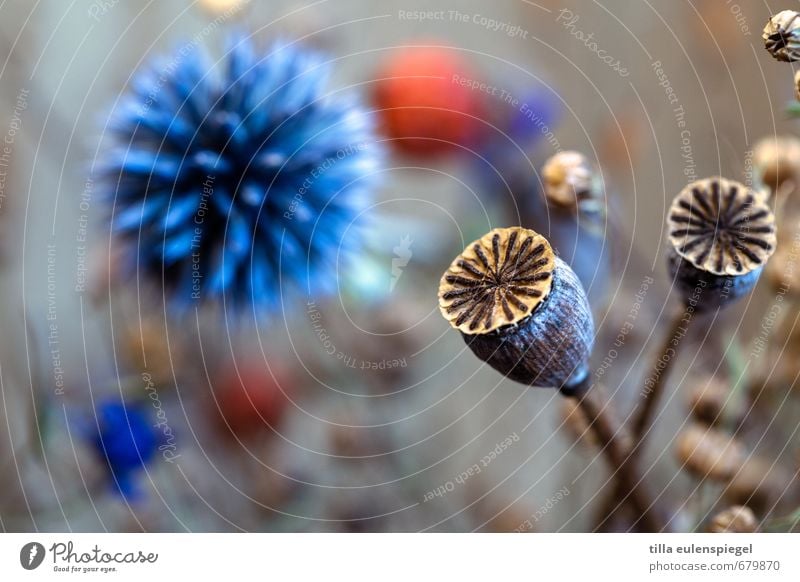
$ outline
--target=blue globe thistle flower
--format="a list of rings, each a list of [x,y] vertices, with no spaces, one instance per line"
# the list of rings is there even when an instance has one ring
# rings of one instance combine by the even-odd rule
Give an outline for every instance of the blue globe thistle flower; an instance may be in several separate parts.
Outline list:
[[[126,499],[135,499],[139,494],[135,481],[138,474],[154,457],[158,449],[160,438],[143,405],[127,405],[120,401],[108,400],[99,404],[95,412],[97,422],[90,440],[97,454],[106,465],[110,475],[112,488]]]
[[[336,288],[336,258],[351,258],[359,245],[358,229],[348,228],[356,215],[366,207],[380,158],[370,117],[353,96],[325,90],[329,68],[319,57],[295,46],[276,44],[268,52],[258,52],[249,38],[234,38],[223,58],[215,63],[201,46],[186,45],[170,59],[160,59],[134,79],[133,90],[111,116],[112,147],[102,171],[105,192],[113,199],[112,227],[126,259],[126,273],[144,277],[161,284],[170,303],[182,308],[201,300],[221,300],[231,307],[275,308],[279,303],[282,286],[316,296]]]

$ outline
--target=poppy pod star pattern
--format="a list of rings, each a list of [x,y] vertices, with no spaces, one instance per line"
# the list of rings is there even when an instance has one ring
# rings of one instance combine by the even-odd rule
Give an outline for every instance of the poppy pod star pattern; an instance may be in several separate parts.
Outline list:
[[[588,360],[593,342],[594,328],[586,296],[575,274],[553,251],[547,240],[536,232],[519,227],[494,229],[468,246],[453,262],[440,281],[439,296],[440,311],[455,329],[459,330],[470,348],[477,356],[511,379],[527,384],[544,387],[569,388],[582,382],[588,374]]]

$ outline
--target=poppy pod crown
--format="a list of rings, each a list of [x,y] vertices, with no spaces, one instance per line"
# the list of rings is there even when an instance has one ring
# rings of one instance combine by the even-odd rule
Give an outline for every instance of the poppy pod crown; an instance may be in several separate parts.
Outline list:
[[[764,28],[762,35],[767,51],[777,60],[787,62],[792,62],[800,60],[800,14],[792,10],[783,10],[770,18]]]
[[[712,309],[749,292],[754,286],[764,266],[776,248],[775,217],[765,200],[743,184],[720,177],[713,177],[694,182],[685,187],[673,201],[668,218],[670,248],[668,264],[672,276],[685,297],[691,297],[698,289],[702,290],[702,299],[698,306],[703,309]]]
[[[555,253],[546,239],[534,231],[518,227],[495,229],[470,244],[456,257],[442,277],[439,289],[439,305],[441,313],[450,324],[461,333],[468,345],[477,356],[511,379],[530,385],[568,389],[581,383],[588,376],[588,362],[594,335],[593,321],[584,290],[573,271]]]

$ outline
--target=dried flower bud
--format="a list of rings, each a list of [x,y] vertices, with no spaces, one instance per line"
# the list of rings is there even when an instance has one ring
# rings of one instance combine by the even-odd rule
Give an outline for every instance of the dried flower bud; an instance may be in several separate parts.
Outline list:
[[[593,341],[594,327],[586,295],[574,272],[556,256],[547,240],[536,232],[519,227],[493,230],[468,246],[452,263],[441,279],[439,290],[439,304],[441,313],[461,334],[474,353],[504,375],[516,381],[531,385],[566,389],[577,386],[588,376],[588,361]]]
[[[762,37],[765,43],[765,47],[776,60],[787,62],[800,61],[800,21],[798,12],[791,10],[783,10],[769,19],[763,31]]]
[[[713,177],[694,182],[685,187],[673,201],[668,218],[669,235],[671,246],[668,256],[668,267],[685,300],[695,298],[697,311],[713,309],[750,292],[757,281],[764,265],[776,248],[775,218],[768,205],[745,186],[737,182],[718,177]]]
[[[760,139],[754,146],[752,163],[754,172],[754,178],[769,188],[773,193],[782,189],[784,185],[797,183],[800,176],[800,139],[792,136],[771,136]]]
[[[707,478],[717,481],[729,481],[741,467],[745,458],[745,452],[741,444],[718,430],[700,425],[693,424],[687,427],[678,437],[676,445],[676,455],[679,462],[686,466],[688,470],[700,479]]]
[[[720,423],[723,419],[723,411],[730,396],[729,383],[713,376],[699,380],[690,392],[689,405],[691,414],[697,421],[710,426]]]
[[[758,527],[758,522],[752,510],[746,506],[735,505],[720,512],[713,517],[707,530],[711,533],[753,533],[757,531]]]
[[[544,184],[544,193],[548,201],[556,206],[590,212],[598,212],[603,210],[602,189],[597,171],[586,156],[576,151],[564,151],[556,154],[548,159],[542,169],[542,176]]]

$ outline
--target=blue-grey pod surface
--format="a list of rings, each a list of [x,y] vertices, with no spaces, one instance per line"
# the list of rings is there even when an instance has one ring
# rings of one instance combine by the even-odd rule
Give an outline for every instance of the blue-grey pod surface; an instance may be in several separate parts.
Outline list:
[[[594,336],[594,326],[586,295],[575,273],[554,252],[547,240],[536,232],[518,226],[493,230],[470,244],[452,263],[441,279],[439,291],[439,304],[442,315],[459,331],[470,348],[478,357],[509,378],[528,385],[559,388],[566,391],[583,383],[589,373],[588,365]]]
[[[673,201],[668,217],[670,247],[667,256],[668,269],[684,301],[690,302],[697,311],[707,311],[719,308],[749,293],[756,284],[765,264],[776,248],[775,217],[764,198],[743,184],[720,177],[713,177],[694,182],[686,186]]]

